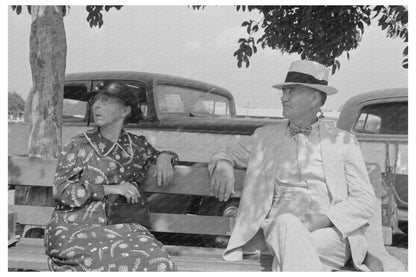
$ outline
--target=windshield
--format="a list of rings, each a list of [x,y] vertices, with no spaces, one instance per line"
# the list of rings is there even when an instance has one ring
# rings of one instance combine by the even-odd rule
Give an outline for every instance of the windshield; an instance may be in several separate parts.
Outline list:
[[[168,113],[185,114],[188,116],[209,116],[230,117],[230,100],[224,96],[217,93],[214,88],[205,90],[201,90],[193,88],[170,85],[158,85],[156,90],[159,110],[163,113]]]

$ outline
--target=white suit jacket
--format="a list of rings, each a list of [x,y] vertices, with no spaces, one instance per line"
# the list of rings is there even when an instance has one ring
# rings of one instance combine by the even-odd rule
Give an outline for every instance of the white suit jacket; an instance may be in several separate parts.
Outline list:
[[[331,196],[331,208],[325,213],[344,238],[348,238],[350,244],[352,257],[354,265],[358,270],[369,270],[363,263],[367,253],[368,245],[364,235],[368,222],[374,211],[375,199],[374,191],[370,183],[368,175],[358,142],[354,135],[337,128],[328,128],[321,121],[319,128],[325,179]],[[263,221],[271,209],[273,196],[278,157],[282,148],[283,138],[288,129],[288,121],[259,128],[250,136],[241,137],[236,144],[218,150],[211,158],[208,168],[212,175],[217,160],[226,160],[232,163],[235,168],[247,168],[245,180],[240,202],[239,210],[231,236],[223,256],[224,260],[242,260],[242,247],[252,240],[258,232]]]

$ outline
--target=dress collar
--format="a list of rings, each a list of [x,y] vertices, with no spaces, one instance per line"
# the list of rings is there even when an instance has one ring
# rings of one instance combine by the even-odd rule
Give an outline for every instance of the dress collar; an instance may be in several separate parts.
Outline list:
[[[94,149],[98,155],[103,156],[107,156],[117,145],[127,156],[131,157],[133,154],[132,144],[130,136],[123,128],[118,139],[118,140],[114,143],[104,137],[100,132],[99,126],[95,128],[83,133],[90,144]]]

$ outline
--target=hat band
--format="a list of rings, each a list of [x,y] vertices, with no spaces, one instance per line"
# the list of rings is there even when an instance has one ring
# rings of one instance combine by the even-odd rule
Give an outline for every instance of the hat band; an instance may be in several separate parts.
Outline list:
[[[328,82],[325,80],[319,80],[314,77],[311,75],[299,72],[297,72],[291,71],[290,73],[289,71],[286,77],[285,82],[301,83],[314,84],[324,85],[328,85]]]

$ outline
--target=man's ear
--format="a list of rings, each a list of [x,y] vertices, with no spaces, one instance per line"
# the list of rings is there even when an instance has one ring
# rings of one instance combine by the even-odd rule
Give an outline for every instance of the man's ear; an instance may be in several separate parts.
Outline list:
[[[320,108],[322,106],[321,103],[321,97],[318,91],[315,91],[312,96],[312,104],[315,106]]]

